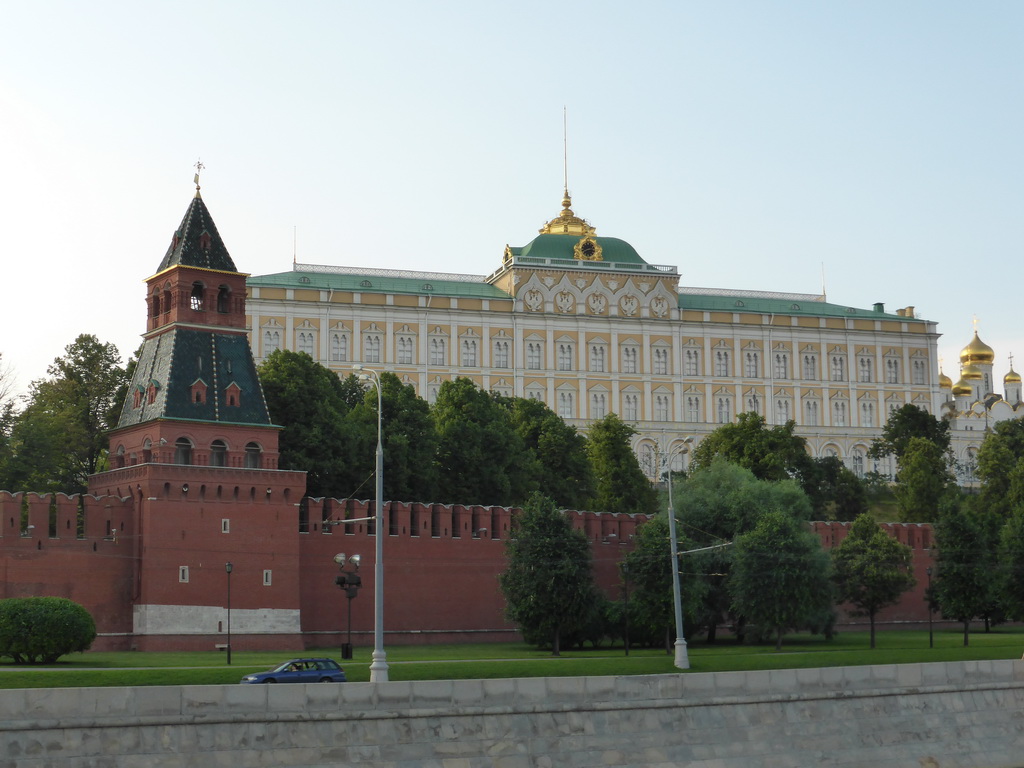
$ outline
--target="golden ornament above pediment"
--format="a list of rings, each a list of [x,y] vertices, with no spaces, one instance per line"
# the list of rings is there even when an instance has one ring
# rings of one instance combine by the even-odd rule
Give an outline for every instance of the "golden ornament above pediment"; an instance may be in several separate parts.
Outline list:
[[[579,240],[574,246],[574,258],[578,260],[597,261],[603,261],[602,248],[595,238],[588,234]]]

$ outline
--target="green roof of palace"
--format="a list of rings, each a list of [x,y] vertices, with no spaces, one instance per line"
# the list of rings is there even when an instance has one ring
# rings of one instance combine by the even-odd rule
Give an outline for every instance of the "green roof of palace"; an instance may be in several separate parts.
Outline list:
[[[718,312],[731,312],[795,316],[804,315],[818,317],[834,317],[893,320],[917,322],[927,322],[919,319],[871,309],[858,308],[822,301],[812,296],[803,297],[762,295],[755,291],[745,294],[740,291],[731,291],[726,294],[681,293],[679,297],[679,309]]]
[[[357,270],[350,273],[297,270],[266,275],[247,277],[247,285],[258,287],[279,287],[312,290],[324,290],[362,292],[375,292],[426,295],[439,295],[472,298],[511,299],[507,293],[483,281],[482,277],[477,281],[448,279],[440,276],[411,273],[404,275],[400,273],[380,275]]]
[[[305,289],[309,290],[360,291],[473,298],[510,299],[508,294],[480,278],[476,281],[461,275],[459,280],[445,280],[444,275],[409,273],[403,277],[400,273],[384,275],[371,274],[358,270],[349,273],[339,272],[308,271],[300,269],[292,271],[248,277],[248,285],[255,287]],[[824,317],[879,319],[919,322],[925,321],[869,308],[858,308],[826,302],[813,295],[773,295],[769,293],[733,291],[718,293],[699,293],[700,289],[687,289],[678,298],[679,309],[718,312],[733,312]]]
[[[521,248],[511,248],[514,255],[524,257],[560,260],[570,262],[577,268],[586,268],[594,262],[575,259],[574,248],[580,240],[580,236],[563,234],[542,234]],[[635,264],[646,265],[647,263],[628,242],[617,238],[607,237],[593,237],[602,250],[602,261],[623,264]]]

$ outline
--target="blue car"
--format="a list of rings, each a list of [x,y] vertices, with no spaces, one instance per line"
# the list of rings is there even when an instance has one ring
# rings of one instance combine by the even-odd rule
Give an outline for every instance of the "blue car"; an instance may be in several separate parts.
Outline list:
[[[247,675],[241,679],[240,683],[247,683],[251,684],[337,682],[346,682],[346,675],[344,669],[334,660],[327,658],[301,658],[290,660],[266,672]]]

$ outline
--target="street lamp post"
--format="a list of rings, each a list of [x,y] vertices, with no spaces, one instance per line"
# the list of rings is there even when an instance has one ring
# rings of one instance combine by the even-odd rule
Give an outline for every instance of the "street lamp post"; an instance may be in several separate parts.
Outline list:
[[[673,502],[673,486],[671,470],[671,460],[674,452],[666,452],[665,459],[668,482],[668,515],[671,551],[672,577],[675,627],[676,637],[674,647],[675,653],[674,666],[679,669],[689,669],[688,650],[684,635],[681,589],[679,579],[679,552],[676,519]],[[676,453],[685,454],[693,442],[693,437],[688,437]]]
[[[380,378],[377,372],[371,369],[366,369],[359,363],[352,367],[359,375],[360,380],[372,382],[376,388],[378,404],[377,413],[376,480],[376,516],[375,529],[376,537],[374,573],[374,607],[375,615],[373,659],[370,668],[370,682],[387,682],[389,678],[383,639],[383,546],[384,530],[383,507],[383,458],[382,435],[382,388]]]
[[[342,649],[342,659],[352,659],[352,640],[351,636],[352,624],[351,616],[352,600],[356,597],[361,586],[361,578],[358,573],[361,558],[359,554],[352,555],[348,562],[354,566],[354,571],[345,570],[346,558],[345,553],[340,553],[334,556],[334,561],[339,565],[341,572],[335,579],[336,585],[345,590],[347,599],[347,640]]]
[[[232,562],[225,562],[225,569],[227,576],[227,642],[226,646],[227,660],[227,664],[231,665],[231,585],[231,575],[233,568]]]
[[[630,648],[629,643],[629,572],[628,563],[623,561],[621,565],[622,573],[624,581],[624,647],[625,655],[628,656]]]
[[[932,598],[931,583],[932,567],[928,566],[926,569],[928,583],[926,595],[926,600],[928,608],[929,632],[929,647],[934,648],[933,635],[933,617]]]

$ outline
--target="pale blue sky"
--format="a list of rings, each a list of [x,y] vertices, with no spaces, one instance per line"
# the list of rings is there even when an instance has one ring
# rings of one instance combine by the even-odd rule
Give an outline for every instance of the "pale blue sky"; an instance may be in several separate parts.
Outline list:
[[[996,376],[1002,378],[1010,351],[1024,370],[1020,293],[1024,163],[1024,3],[1016,2],[556,2],[114,2],[9,2],[0,3],[0,281],[0,352],[24,389],[82,331],[116,343],[127,359],[145,326],[143,279],[155,270],[192,194],[193,162],[204,160],[203,195],[240,270],[256,274],[289,270],[295,241],[301,262],[487,274],[498,266],[505,244],[525,245],[560,208],[563,175],[562,110],[567,107],[569,184],[576,211],[605,235],[628,239],[648,262],[677,265],[686,286],[818,293],[824,272],[829,301],[864,308],[883,301],[889,310],[909,305],[939,324],[945,372],[956,380],[958,351],[970,340],[974,314],[982,337],[997,353]]]

